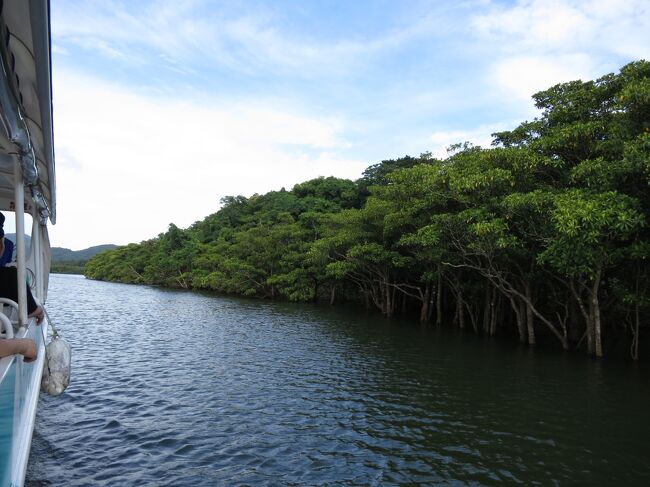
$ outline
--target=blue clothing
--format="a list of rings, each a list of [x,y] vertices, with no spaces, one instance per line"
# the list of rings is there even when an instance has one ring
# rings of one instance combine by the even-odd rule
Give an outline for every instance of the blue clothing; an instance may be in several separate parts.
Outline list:
[[[14,245],[12,241],[5,238],[4,243],[4,252],[0,258],[0,267],[5,267],[8,263],[12,262],[13,258]]]

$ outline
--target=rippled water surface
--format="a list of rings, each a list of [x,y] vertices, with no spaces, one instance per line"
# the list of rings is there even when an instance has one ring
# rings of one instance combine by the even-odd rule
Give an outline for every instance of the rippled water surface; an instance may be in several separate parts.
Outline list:
[[[66,394],[57,398],[41,397],[27,480],[27,486],[52,486],[409,485],[494,485],[498,484],[577,485],[650,485],[650,385],[644,370],[625,364],[602,364],[580,357],[528,351],[510,343],[482,340],[452,332],[437,331],[343,309],[243,300],[84,280],[77,276],[53,275],[50,283],[49,313],[73,348],[73,380]]]

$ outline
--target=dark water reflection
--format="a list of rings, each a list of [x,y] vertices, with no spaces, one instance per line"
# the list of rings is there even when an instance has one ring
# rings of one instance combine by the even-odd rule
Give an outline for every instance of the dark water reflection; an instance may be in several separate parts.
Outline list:
[[[650,386],[645,371],[626,364],[602,364],[569,355],[533,353],[509,343],[487,341],[456,333],[429,329],[340,309],[213,297],[151,288],[88,281],[79,277],[54,275],[51,282],[50,315],[74,348],[73,383],[62,398],[41,397],[27,485],[105,486],[326,485],[489,485],[504,484],[549,485],[650,485]]]

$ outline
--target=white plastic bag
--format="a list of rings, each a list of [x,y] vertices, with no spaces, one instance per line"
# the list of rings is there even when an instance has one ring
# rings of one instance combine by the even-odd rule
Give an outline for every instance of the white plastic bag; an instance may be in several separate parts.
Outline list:
[[[46,393],[54,396],[62,394],[69,384],[71,368],[71,349],[68,343],[56,336],[52,340],[46,347],[46,354],[41,385],[41,390]]]

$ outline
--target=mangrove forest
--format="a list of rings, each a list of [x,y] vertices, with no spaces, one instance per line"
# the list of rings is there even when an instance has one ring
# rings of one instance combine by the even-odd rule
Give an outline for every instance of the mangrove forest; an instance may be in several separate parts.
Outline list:
[[[650,295],[650,62],[637,61],[594,81],[575,81],[559,84],[532,96],[539,115],[509,131],[495,133],[488,149],[463,142],[449,148],[448,157],[439,160],[430,153],[382,161],[367,168],[359,181],[322,177],[261,195],[224,197],[219,211],[183,230],[173,224],[156,238],[99,253],[84,266],[87,278],[201,290],[270,299],[356,303],[388,316],[403,315],[436,326],[453,326],[480,334],[512,336],[532,346],[542,344],[575,350],[600,358],[617,349],[638,360],[649,328]]]

